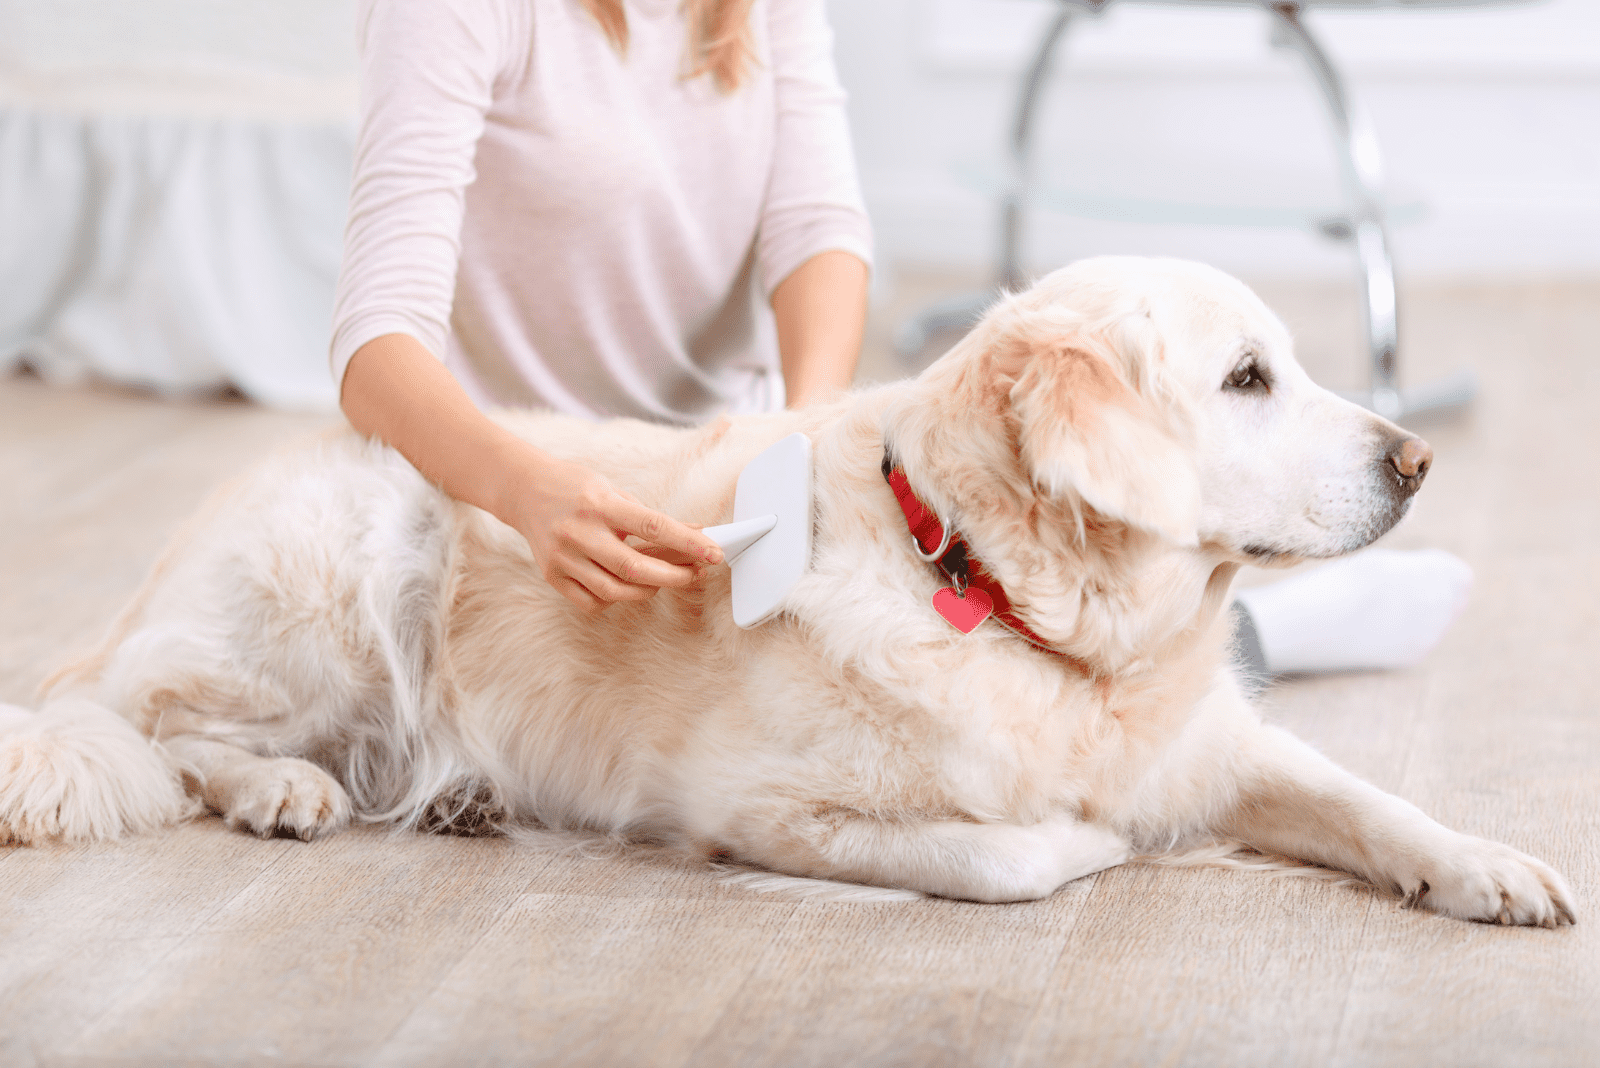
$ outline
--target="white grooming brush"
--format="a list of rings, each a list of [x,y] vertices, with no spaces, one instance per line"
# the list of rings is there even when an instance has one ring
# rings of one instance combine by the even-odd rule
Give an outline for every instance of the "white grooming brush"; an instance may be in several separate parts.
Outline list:
[[[795,433],[778,441],[753,459],[741,472],[736,487],[733,522],[701,531],[721,547],[732,572],[732,606],[734,622],[741,628],[753,628],[776,613],[784,597],[809,568],[812,548],[812,446],[805,434]]]

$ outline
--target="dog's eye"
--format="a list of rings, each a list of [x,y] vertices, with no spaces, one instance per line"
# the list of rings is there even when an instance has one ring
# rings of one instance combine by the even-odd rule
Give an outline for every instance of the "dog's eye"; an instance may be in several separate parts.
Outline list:
[[[1229,389],[1243,391],[1264,390],[1268,385],[1268,380],[1256,361],[1256,357],[1252,356],[1241,361],[1225,380],[1224,386]]]

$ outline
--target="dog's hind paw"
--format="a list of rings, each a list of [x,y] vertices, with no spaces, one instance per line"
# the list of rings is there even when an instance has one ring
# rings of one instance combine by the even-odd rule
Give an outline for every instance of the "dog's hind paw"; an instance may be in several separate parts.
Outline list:
[[[1543,862],[1502,844],[1463,835],[1457,849],[1423,866],[1414,881],[1403,887],[1406,905],[1426,908],[1459,918],[1484,922],[1552,928],[1577,922],[1571,893],[1561,876]]]
[[[464,779],[454,783],[434,797],[416,821],[423,832],[471,837],[501,836],[510,816],[498,794],[488,782]]]
[[[224,820],[231,829],[246,829],[263,838],[284,835],[308,841],[345,828],[351,817],[351,802],[343,787],[325,771],[304,759],[285,757],[262,761],[231,785]]]

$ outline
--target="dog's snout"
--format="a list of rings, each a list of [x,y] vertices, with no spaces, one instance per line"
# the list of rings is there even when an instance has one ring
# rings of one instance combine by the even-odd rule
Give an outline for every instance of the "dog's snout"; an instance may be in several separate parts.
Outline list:
[[[1422,438],[1411,436],[1400,440],[1392,446],[1387,457],[1388,462],[1399,476],[1402,489],[1408,493],[1416,493],[1428,471],[1433,457],[1433,450]]]

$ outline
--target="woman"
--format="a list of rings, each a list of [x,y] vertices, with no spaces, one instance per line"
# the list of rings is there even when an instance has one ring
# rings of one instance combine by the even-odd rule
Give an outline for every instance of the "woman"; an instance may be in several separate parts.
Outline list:
[[[858,191],[823,7],[810,0],[647,0],[420,0],[369,2],[360,13],[364,111],[331,353],[345,411],[355,428],[390,443],[455,498],[482,507],[525,534],[544,577],[574,604],[589,610],[693,581],[695,570],[640,553],[622,542],[623,532],[705,564],[720,563],[721,551],[699,533],[630,499],[593,472],[552,458],[496,427],[473,402],[536,405],[592,417],[625,415],[688,424],[716,415],[804,404],[846,388],[853,376],[865,313],[870,231]]]
[[[854,371],[863,328],[872,239],[857,185],[823,0],[368,0],[361,11],[362,122],[331,356],[346,414],[357,429],[391,444],[453,497],[485,509],[524,534],[543,576],[576,606],[592,611],[693,581],[698,567],[720,563],[720,549],[696,531],[638,503],[594,473],[519,441],[480,414],[477,402],[541,406],[586,417],[629,416],[690,425],[718,414],[803,405],[846,388]],[[1263,670],[1403,665],[1430,649],[1463,603],[1471,572],[1448,554],[1363,554],[1246,600],[1258,636]],[[630,533],[651,545],[641,552],[623,542]]]

